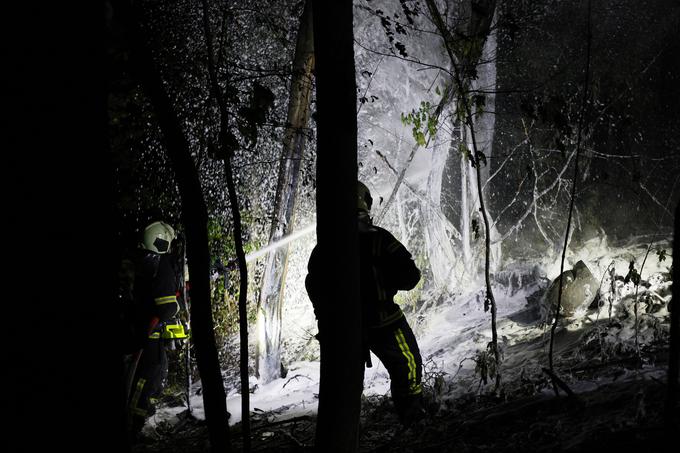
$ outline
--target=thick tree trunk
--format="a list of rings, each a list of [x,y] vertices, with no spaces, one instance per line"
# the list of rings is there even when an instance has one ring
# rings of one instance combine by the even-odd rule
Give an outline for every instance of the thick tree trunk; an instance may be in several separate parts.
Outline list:
[[[318,133],[317,170],[317,236],[327,294],[325,314],[332,315],[320,318],[321,346],[321,367],[316,442],[317,452],[356,452],[358,447],[358,426],[363,378],[363,365],[361,343],[361,316],[359,292],[358,255],[358,239],[356,209],[357,156],[356,145],[356,89],[353,48],[353,8],[351,0],[333,1],[313,1],[315,59],[317,80]]]
[[[182,220],[186,229],[188,266],[192,277],[191,286],[192,311],[191,316],[192,330],[198,368],[202,381],[205,412],[212,452],[221,452],[230,451],[230,443],[226,399],[213,329],[210,295],[210,261],[208,245],[207,212],[197,171],[191,156],[189,143],[182,131],[183,127],[163,86],[160,72],[147,45],[147,39],[139,19],[141,15],[125,0],[119,3],[129,19],[129,24],[133,39],[132,58],[134,67],[146,93],[153,104],[162,133],[165,147],[173,166],[179,187],[182,205]]]
[[[472,110],[475,139],[479,152],[485,155],[489,164],[480,168],[482,186],[486,185],[492,160],[492,147],[495,123],[496,55],[496,30],[492,26],[496,1],[484,0],[459,0],[457,9],[453,11],[455,17],[449,19],[449,23],[456,24],[452,32],[442,32],[444,39],[449,40],[447,45],[452,48],[453,35],[474,38],[480,41],[484,45],[466,54],[451,53],[452,69],[460,72],[464,76],[474,69],[475,77],[464,81],[465,88],[471,93],[484,93],[485,103],[483,109],[476,111]],[[474,247],[473,219],[479,227],[479,200],[476,172],[457,149],[449,157],[444,177],[453,187],[444,189],[445,203],[456,207],[446,212],[450,221],[461,228],[462,239],[460,245],[466,268],[476,275],[480,272],[480,261],[472,262],[473,257],[481,255],[474,250],[482,247]],[[460,140],[472,151],[473,146],[470,128],[465,124],[459,124],[453,119],[453,128],[459,130]],[[500,243],[491,245],[491,258],[492,267],[496,267],[500,261]],[[491,226],[492,242],[498,235],[496,227]],[[494,223],[488,211],[490,225]]]
[[[34,4],[18,2],[4,5],[3,18],[3,43],[4,84],[8,89],[3,97],[3,234],[4,238],[3,335],[13,343],[3,351],[3,451],[125,451],[125,432],[120,409],[124,398],[119,379],[123,372],[119,335],[100,335],[103,326],[118,332],[115,301],[116,271],[120,261],[114,217],[113,164],[108,144],[105,81],[112,74],[106,70],[106,47],[100,39],[84,40],[84,36],[104,38],[104,2],[70,3],[48,2],[36,9]],[[19,40],[13,30],[31,30]]]
[[[295,211],[301,165],[307,136],[305,132],[310,115],[310,103],[312,92],[312,72],[314,65],[314,49],[313,45],[311,4],[309,0],[305,4],[299,27],[293,67],[293,71],[282,156],[279,168],[278,178],[269,244],[274,244],[293,231]],[[261,383],[267,383],[279,377],[281,373],[281,322],[289,246],[276,248],[267,255],[265,272],[263,276],[257,315],[258,342],[257,347],[257,372]]]
[[[443,215],[441,205],[442,183],[444,179],[442,174],[448,157],[449,150],[448,143],[435,143],[430,156],[431,161],[426,190],[427,203],[423,203],[420,208],[421,216],[424,224],[425,240],[429,266],[431,271],[431,282],[437,290],[445,293],[454,290],[460,275],[465,272],[465,268],[462,264],[459,253],[454,248],[454,242],[452,238],[459,238],[459,232]]]

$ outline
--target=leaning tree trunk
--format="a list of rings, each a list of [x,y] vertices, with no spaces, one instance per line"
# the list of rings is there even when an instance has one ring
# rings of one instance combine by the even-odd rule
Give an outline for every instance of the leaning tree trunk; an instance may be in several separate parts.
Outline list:
[[[170,99],[163,87],[160,71],[155,63],[140,20],[141,14],[130,2],[122,1],[118,4],[128,21],[132,38],[132,53],[133,67],[154,107],[163,136],[163,141],[177,178],[182,204],[182,220],[186,229],[188,262],[192,279],[191,292],[192,304],[191,321],[198,368],[202,381],[205,412],[212,452],[231,451],[230,444],[226,398],[214,335],[210,295],[210,261],[208,243],[207,212],[198,175],[183,128]]]
[[[353,48],[353,6],[351,0],[313,1],[314,39],[317,93],[317,232],[318,248],[323,269],[322,282],[327,291],[319,321],[321,356],[319,403],[316,436],[316,450],[326,452],[356,452],[358,447],[358,427],[363,379],[361,320],[358,263],[358,237],[356,211],[357,154],[356,145],[356,89]]]
[[[314,56],[311,2],[306,1],[298,32],[286,125],[275,199],[269,245],[274,244],[292,232],[293,228],[301,165],[307,137],[305,131],[310,115],[310,103],[312,92],[312,72],[314,65]],[[289,245],[273,249],[267,256],[265,270],[263,277],[257,314],[258,341],[256,355],[257,372],[261,383],[267,383],[281,376],[281,333],[282,314]]]

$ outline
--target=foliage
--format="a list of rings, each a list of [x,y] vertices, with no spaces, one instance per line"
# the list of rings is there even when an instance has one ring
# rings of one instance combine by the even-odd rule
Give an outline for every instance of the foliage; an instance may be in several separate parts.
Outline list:
[[[389,14],[380,9],[375,9],[367,8],[370,10],[379,18],[380,23],[389,42],[397,51],[401,57],[408,57],[405,45],[395,37],[399,35],[407,35],[405,27],[399,20],[400,16],[396,13],[390,16]],[[413,14],[412,10],[408,9],[411,14],[406,14],[407,20],[412,21]],[[406,4],[402,1],[402,5]]]
[[[475,371],[480,377],[481,382],[485,385],[488,383],[488,376],[495,376],[496,363],[493,355],[487,346],[487,350],[478,350],[474,358],[475,364]]]
[[[213,266],[213,275],[211,281],[211,294],[213,314],[213,319],[215,326],[216,342],[219,346],[220,356],[224,363],[232,362],[236,358],[229,355],[236,353],[228,348],[227,344],[234,334],[238,333],[239,325],[238,300],[239,296],[239,273],[235,261],[235,248],[230,226],[222,224],[225,219],[211,218],[208,225],[209,231],[209,241]],[[258,248],[263,243],[251,241],[244,244],[244,250],[247,254]],[[248,311],[248,322],[254,322],[256,314],[256,308],[253,304],[249,304]],[[249,211],[242,211],[242,218],[244,226],[254,222]],[[249,278],[249,286],[256,284],[257,274],[253,278]]]
[[[256,81],[252,85],[249,104],[243,106],[238,109],[238,129],[240,133],[247,141],[248,147],[252,147],[257,143],[259,128],[264,125],[268,115],[273,106],[275,99],[273,92],[267,87]]]
[[[658,261],[659,263],[666,260],[667,256],[666,250],[664,249],[660,249],[660,248],[656,250],[657,258],[658,256]]]
[[[473,359],[475,363],[475,371],[480,377],[480,385],[482,384],[486,385],[489,378],[494,378],[498,372],[498,364],[496,360],[496,354],[494,350],[496,347],[493,342],[488,342],[486,349],[477,351]],[[502,362],[502,352],[499,347],[499,361]]]
[[[450,389],[451,385],[446,383],[448,374],[431,358],[428,358],[423,364],[422,387],[425,401],[438,408],[442,406],[443,402],[443,398]]]
[[[401,114],[401,120],[403,124],[412,126],[412,134],[414,139],[419,146],[426,146],[426,135],[433,137],[437,131],[438,118],[433,113],[433,109],[429,101],[422,101],[418,110],[412,109],[407,115]]]
[[[641,277],[638,271],[635,267],[635,263],[634,260],[630,261],[629,268],[629,270],[627,274],[624,278],[624,283],[632,282],[635,286],[638,286],[640,282]]]

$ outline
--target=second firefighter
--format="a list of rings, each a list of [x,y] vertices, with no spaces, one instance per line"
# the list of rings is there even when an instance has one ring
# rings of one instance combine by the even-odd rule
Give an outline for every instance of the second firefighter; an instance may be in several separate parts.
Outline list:
[[[365,347],[377,356],[389,373],[392,398],[401,423],[407,427],[424,416],[421,381],[422,377],[422,360],[416,339],[401,309],[394,301],[397,290],[412,290],[420,280],[421,274],[407,249],[388,231],[372,224],[370,213],[372,198],[368,189],[363,183],[358,182],[357,193],[357,207],[359,242],[360,288]],[[308,264],[308,274],[304,282],[317,319],[324,312],[323,308],[325,291],[321,283],[322,268],[317,245],[312,252]],[[324,336],[320,331],[321,342]]]

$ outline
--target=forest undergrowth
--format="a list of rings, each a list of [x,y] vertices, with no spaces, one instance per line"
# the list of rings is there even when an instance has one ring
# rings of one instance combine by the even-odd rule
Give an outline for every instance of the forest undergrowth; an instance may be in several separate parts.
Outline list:
[[[596,300],[562,321],[555,338],[555,371],[573,395],[560,391],[557,397],[545,369],[546,328],[539,318],[536,305],[547,290],[545,286],[529,297],[525,308],[503,318],[499,324],[499,335],[504,336],[503,385],[500,392],[489,392],[491,383],[485,384],[478,364],[466,373],[446,373],[431,355],[424,354],[423,387],[428,414],[425,420],[405,431],[400,428],[389,394],[365,394],[362,402],[360,452],[459,452],[636,451],[655,452],[670,451],[667,442],[674,432],[664,414],[668,359],[669,313],[671,281],[660,260],[655,268],[636,280],[618,273],[600,259],[600,292]],[[287,407],[271,411],[256,410],[252,415],[252,451],[281,452],[312,451],[316,420],[314,415],[284,417]],[[149,430],[133,452],[163,451],[187,453],[209,451],[205,422],[188,415],[186,411],[177,416],[174,422],[161,421]],[[238,422],[232,428],[235,451],[241,451],[240,426]],[[178,405],[178,399],[168,395],[161,405]],[[677,410],[673,426],[680,426]]]
[[[644,364],[624,355],[599,366],[593,366],[587,361],[560,364],[560,369],[570,369],[570,384],[591,380],[604,382],[578,394],[576,398],[542,393],[527,395],[525,382],[514,383],[517,390],[500,398],[486,394],[468,394],[443,407],[437,400],[432,388],[427,388],[428,416],[424,421],[405,431],[401,430],[388,396],[365,396],[362,406],[360,452],[484,452],[612,451],[659,452],[671,451],[668,441],[672,434],[663,418],[666,387],[662,372],[665,368],[667,350],[659,346]],[[252,451],[267,452],[312,452],[316,419],[312,415],[270,422],[271,413],[253,416],[252,434]],[[209,452],[206,427],[203,421],[185,415],[177,425],[158,424],[152,436],[148,436],[134,448],[134,452]],[[239,424],[232,428],[235,451],[241,451]]]

